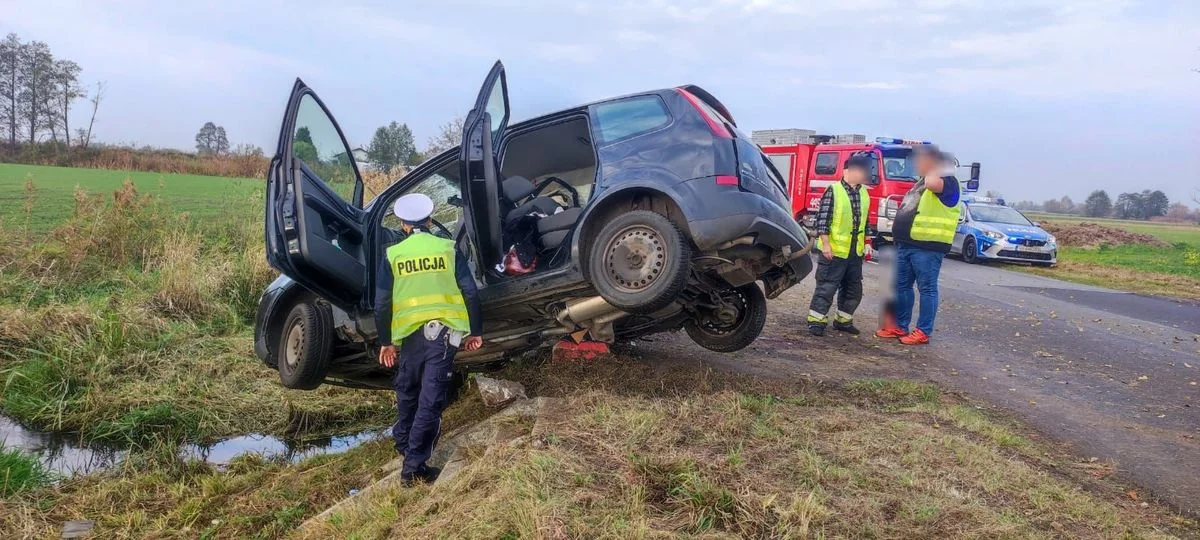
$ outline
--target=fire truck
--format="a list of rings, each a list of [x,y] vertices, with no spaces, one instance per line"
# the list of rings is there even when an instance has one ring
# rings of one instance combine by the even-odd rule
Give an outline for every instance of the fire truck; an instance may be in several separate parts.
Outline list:
[[[871,201],[868,212],[868,225],[876,232],[872,243],[877,246],[892,242],[892,223],[901,200],[918,178],[914,169],[913,146],[932,143],[928,141],[879,137],[869,143],[862,134],[818,135],[813,129],[755,130],[751,136],[768,157],[774,166],[787,181],[793,214],[797,220],[811,230],[815,227],[815,217],[820,198],[827,187],[842,178],[844,161],[854,152],[869,152],[877,155],[867,188]],[[970,180],[963,184],[964,191],[972,192],[978,189],[980,163],[970,163]],[[960,167],[955,159],[955,168]]]

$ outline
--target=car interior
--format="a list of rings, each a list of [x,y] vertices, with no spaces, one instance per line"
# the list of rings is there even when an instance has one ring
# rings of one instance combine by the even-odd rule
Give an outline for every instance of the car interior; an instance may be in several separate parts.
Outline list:
[[[553,268],[565,260],[565,242],[577,223],[589,199],[595,182],[597,163],[587,120],[581,116],[554,124],[511,135],[504,145],[501,168],[502,225],[506,245],[517,245],[536,254],[538,262],[534,271]]]

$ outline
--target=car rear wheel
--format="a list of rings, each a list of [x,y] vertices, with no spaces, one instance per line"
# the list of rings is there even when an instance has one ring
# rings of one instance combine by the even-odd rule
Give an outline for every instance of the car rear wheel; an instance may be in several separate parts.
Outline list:
[[[285,387],[293,389],[314,389],[321,385],[326,375],[330,353],[332,317],[327,309],[309,302],[300,302],[293,307],[286,318],[279,337],[278,356],[277,363],[281,381]]]
[[[970,264],[978,264],[979,262],[977,247],[976,242],[973,236],[967,236],[964,241],[962,252],[962,257],[964,261]]]
[[[701,308],[698,318],[689,321],[685,326],[685,331],[694,342],[707,349],[718,352],[733,352],[747,347],[759,336],[764,327],[767,308],[765,296],[757,284],[751,283],[740,287],[728,289],[715,293],[720,301],[713,306]]]
[[[675,300],[686,285],[690,266],[690,246],[677,227],[664,216],[651,211],[637,210],[620,215],[603,227],[594,242],[589,259],[590,277],[600,296],[613,306],[626,312],[638,314],[654,312],[665,307]]]

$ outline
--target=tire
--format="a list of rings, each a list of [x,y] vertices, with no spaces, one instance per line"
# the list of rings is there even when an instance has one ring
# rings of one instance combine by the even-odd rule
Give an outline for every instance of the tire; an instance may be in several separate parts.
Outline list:
[[[323,382],[327,371],[331,347],[331,337],[332,317],[328,310],[313,303],[302,301],[294,306],[286,317],[279,336],[277,351],[277,364],[281,382],[286,388],[310,390],[319,387]]]
[[[689,320],[685,325],[685,330],[690,338],[700,346],[713,351],[726,353],[741,350],[755,341],[764,328],[767,309],[766,297],[755,282],[726,291],[735,295],[738,300],[738,313],[733,324],[726,326],[720,326],[709,323],[702,324],[695,320]]]
[[[638,210],[621,214],[602,228],[592,245],[588,265],[591,280],[599,295],[614,307],[633,314],[651,313],[667,306],[676,299],[687,283],[690,269],[691,248],[688,242],[676,226],[664,216],[651,211]]]
[[[964,242],[961,256],[963,261],[969,264],[979,264],[979,260],[976,241],[973,236],[967,236]]]

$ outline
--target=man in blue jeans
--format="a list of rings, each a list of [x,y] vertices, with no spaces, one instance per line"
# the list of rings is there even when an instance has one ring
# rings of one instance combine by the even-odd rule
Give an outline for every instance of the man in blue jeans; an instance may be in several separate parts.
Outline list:
[[[934,145],[921,145],[914,148],[916,170],[921,177],[904,197],[893,224],[893,235],[897,245],[895,279],[895,327],[882,328],[875,335],[881,338],[899,338],[901,343],[909,345],[927,344],[932,333],[938,302],[938,279],[943,258],[949,251],[958,224],[960,191],[958,181],[952,176],[942,176],[946,158]],[[913,289],[914,283],[920,295],[920,307],[916,328],[909,332],[915,300]]]

